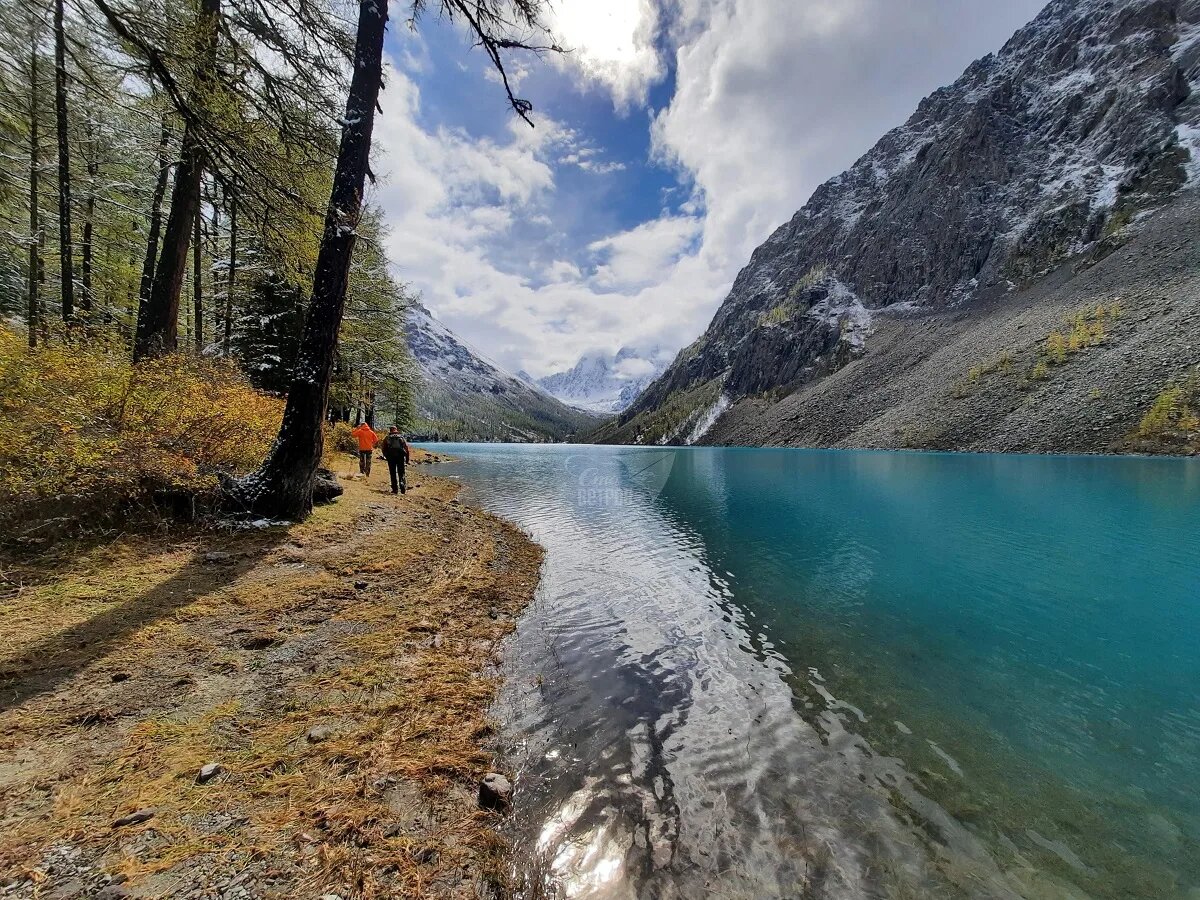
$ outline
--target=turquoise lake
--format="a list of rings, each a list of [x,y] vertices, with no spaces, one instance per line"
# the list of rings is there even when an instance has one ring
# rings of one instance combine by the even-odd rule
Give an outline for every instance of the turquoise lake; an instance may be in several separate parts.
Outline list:
[[[745,449],[478,445],[437,445],[460,460],[438,470],[463,479],[471,499],[525,528],[548,551],[539,595],[509,645],[499,712],[510,764],[517,773],[517,812],[509,828],[531,882],[552,897],[1200,897],[1200,460]]]

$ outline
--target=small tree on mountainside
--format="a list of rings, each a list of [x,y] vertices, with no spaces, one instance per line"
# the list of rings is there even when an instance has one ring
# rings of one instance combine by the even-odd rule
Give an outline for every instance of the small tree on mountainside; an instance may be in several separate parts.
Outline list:
[[[225,485],[231,500],[243,509],[271,517],[302,518],[311,513],[313,485],[323,450],[323,428],[357,230],[359,225],[376,107],[382,80],[382,51],[387,18],[387,5],[379,0],[360,0],[354,71],[346,107],[336,169],[313,284],[312,296],[280,432],[264,463],[256,472]],[[462,17],[498,72],[513,109],[527,121],[532,104],[513,95],[501,54],[509,49],[557,49],[537,46],[515,28],[514,23],[527,34],[546,31],[540,23],[542,0],[441,0],[441,10],[451,18]],[[423,10],[425,0],[414,0],[413,19]]]

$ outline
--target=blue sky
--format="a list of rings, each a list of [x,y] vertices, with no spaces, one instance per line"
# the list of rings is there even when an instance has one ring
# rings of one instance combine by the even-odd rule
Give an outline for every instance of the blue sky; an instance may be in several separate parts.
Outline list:
[[[625,364],[635,376],[651,356],[668,357],[701,333],[751,251],[801,206],[816,186],[846,168],[887,130],[903,122],[922,96],[955,78],[971,60],[994,49],[1038,11],[1039,0],[698,0],[555,0],[548,23],[570,55],[513,57],[508,68],[521,96],[534,102],[534,130],[515,117],[485,57],[454,23],[426,15],[411,32],[396,8],[387,47],[392,64],[376,129],[376,169],[383,176],[373,198],[383,206],[390,229],[388,251],[399,275],[421,293],[427,306],[457,333],[507,368],[540,375],[570,367],[584,353],[636,346],[643,356]]]

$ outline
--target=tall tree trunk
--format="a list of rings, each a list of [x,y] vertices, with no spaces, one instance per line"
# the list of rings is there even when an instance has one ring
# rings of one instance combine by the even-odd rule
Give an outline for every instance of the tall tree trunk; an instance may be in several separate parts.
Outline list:
[[[362,409],[360,399],[358,392],[358,378],[357,374],[352,367],[348,367],[347,380],[346,378],[348,402],[352,405],[354,413],[353,426],[358,427],[362,422]]]
[[[198,207],[194,219],[193,252],[193,290],[194,346],[197,354],[202,353],[204,348],[203,329],[203,293],[202,270],[202,248],[201,239],[202,209]]]
[[[169,174],[167,155],[170,138],[170,132],[165,116],[161,128],[161,133],[157,156],[158,172],[153,193],[150,212],[146,254],[144,259],[139,290],[139,320],[141,317],[140,308],[149,301],[157,259],[161,224],[161,209]]]
[[[212,181],[212,194],[209,200],[212,210],[212,214],[209,222],[208,243],[210,258],[214,260],[220,258],[220,205],[217,200],[217,193],[218,187],[216,179]],[[223,306],[217,305],[218,295],[214,272],[212,303],[211,307],[213,322],[212,336],[214,346],[217,342],[223,330]]]
[[[368,168],[374,116],[382,79],[382,54],[387,18],[387,4],[373,0],[360,0],[353,74],[343,124],[335,176],[314,275],[312,296],[279,434],[261,468],[242,480],[226,485],[234,501],[259,514],[294,519],[304,518],[311,512],[314,480],[322,454],[323,434],[322,425],[327,404],[354,245],[361,212],[363,188]]]
[[[140,305],[133,359],[170,352],[177,348],[179,308],[182,285],[188,261],[188,250],[195,217],[200,206],[201,178],[205,163],[205,151],[190,121],[184,129],[181,159],[176,169],[171,198],[171,206],[163,236],[162,247],[155,270],[149,300]],[[197,21],[197,56],[195,80],[202,87],[192,95],[202,94],[204,84],[210,80],[216,65],[217,31],[221,0],[201,0]]]
[[[36,347],[38,338],[39,300],[39,286],[41,273],[40,236],[41,230],[38,193],[39,183],[39,138],[37,106],[38,88],[37,29],[35,24],[31,31],[30,80],[30,161],[29,176],[30,238],[28,268],[28,341],[31,348]]]
[[[46,247],[47,239],[45,221],[42,220],[39,227],[37,237],[38,274],[37,279],[39,289],[37,318],[39,327],[40,337],[43,343],[48,342],[50,338],[50,331],[45,302],[46,286]]]
[[[74,282],[71,214],[71,183],[68,134],[67,81],[65,56],[64,0],[55,0],[54,13],[55,67],[55,101],[58,159],[58,193],[61,285],[61,309],[64,322],[70,323],[74,315]]]
[[[228,274],[225,301],[225,316],[222,349],[223,356],[229,356],[232,334],[232,323],[236,277],[238,228],[237,223],[237,215],[238,207],[236,178],[229,191],[230,211],[230,237]]]
[[[170,209],[148,299],[139,308],[134,354],[134,360],[173,351],[177,348],[179,305],[193,223],[198,211],[200,176],[203,168],[202,151],[190,129],[185,127],[181,160],[177,165],[172,189]]]
[[[89,180],[82,239],[81,256],[81,281],[83,292],[81,298],[81,307],[86,311],[91,312],[93,305],[93,243],[96,189],[96,181],[99,170],[99,164],[94,133],[94,127],[89,115],[87,127],[87,169]]]

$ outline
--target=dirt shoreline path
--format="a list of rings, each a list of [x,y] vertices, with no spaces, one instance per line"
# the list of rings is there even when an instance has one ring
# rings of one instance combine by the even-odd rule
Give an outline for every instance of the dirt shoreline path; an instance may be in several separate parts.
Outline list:
[[[3,566],[0,614],[0,897],[472,897],[503,891],[506,849],[490,828],[494,815],[477,810],[476,784],[491,765],[487,710],[496,688],[496,647],[536,588],[542,551],[512,525],[458,502],[457,485],[415,466],[408,495],[393,497],[378,467],[369,482],[347,481],[345,496],[301,525],[230,533],[124,538],[27,568]]]

